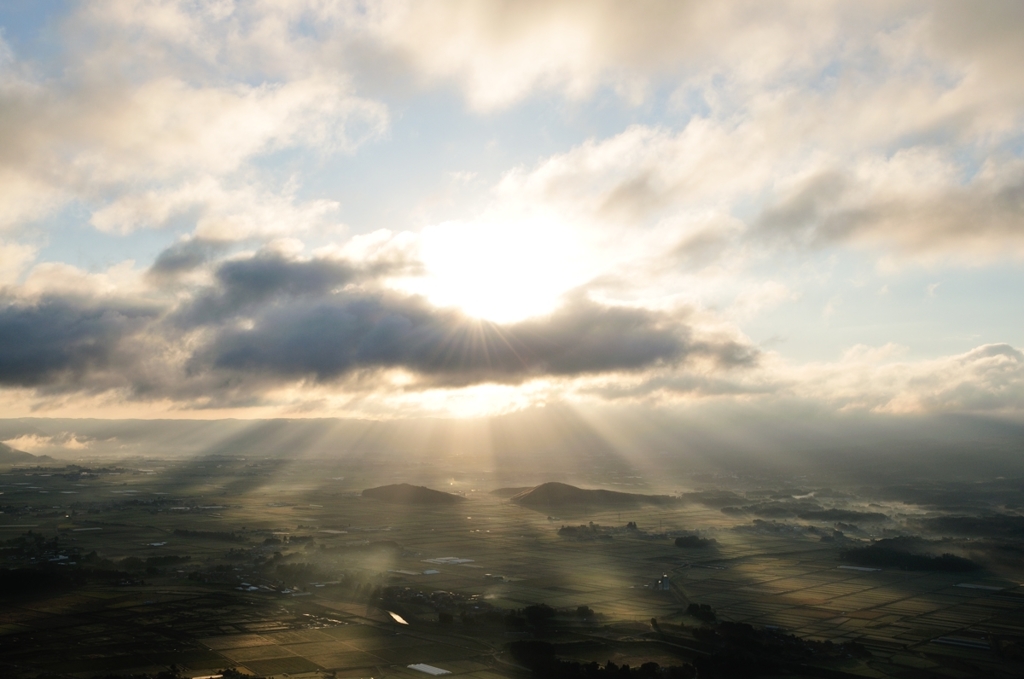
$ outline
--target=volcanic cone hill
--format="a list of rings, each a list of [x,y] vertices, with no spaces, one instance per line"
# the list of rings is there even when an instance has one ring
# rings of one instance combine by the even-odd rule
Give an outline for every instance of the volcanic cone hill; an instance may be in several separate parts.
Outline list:
[[[361,495],[368,498],[395,504],[420,505],[447,506],[465,501],[464,497],[444,492],[435,490],[422,486],[416,486],[403,483],[377,487],[364,490]]]
[[[511,501],[526,507],[535,508],[569,508],[573,507],[604,508],[633,507],[643,505],[661,505],[674,503],[675,499],[669,496],[661,496],[625,493],[601,489],[582,489],[571,485],[555,482],[548,482],[522,492],[510,498]]]

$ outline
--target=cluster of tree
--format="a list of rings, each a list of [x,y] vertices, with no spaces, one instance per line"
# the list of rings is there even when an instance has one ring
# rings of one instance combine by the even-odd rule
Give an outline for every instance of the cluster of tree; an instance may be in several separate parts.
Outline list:
[[[730,679],[738,677],[757,677],[790,671],[808,661],[833,660],[868,657],[870,653],[861,645],[855,642],[836,644],[830,641],[805,640],[773,629],[756,628],[749,624],[718,621],[714,611],[708,604],[691,604],[686,612],[707,624],[698,628],[668,625],[666,630],[652,618],[652,627],[663,641],[682,643],[684,638],[675,639],[675,635],[688,634],[702,646],[690,664],[662,668],[655,663],[646,663],[638,667],[619,666],[609,661],[604,665],[594,662],[585,663],[559,658],[559,651],[572,654],[571,644],[558,645],[538,639],[514,641],[508,647],[514,659],[540,677],[589,678],[633,677],[649,679],[662,678],[691,678]],[[518,611],[504,612],[521,620],[524,628],[533,627],[535,632],[543,630],[555,617],[555,610],[541,603]],[[582,607],[576,614],[583,616],[585,612]]]
[[[556,615],[556,610],[546,604],[541,603],[528,606],[522,609],[522,613],[528,624],[534,627],[539,628],[547,627],[554,619]]]
[[[980,565],[971,560],[948,553],[937,556],[913,553],[897,549],[880,541],[869,546],[850,549],[841,552],[841,558],[859,566],[879,568],[898,568],[902,570],[912,570],[950,572],[969,572],[981,569]]]
[[[29,597],[54,593],[70,589],[85,583],[81,573],[64,569],[58,570],[54,568],[19,568],[7,570],[0,570],[0,598],[23,597]]]
[[[704,627],[693,630],[693,637],[709,646],[711,653],[693,659],[699,677],[754,677],[777,674],[788,664],[805,662],[809,660],[840,659],[870,656],[869,652],[861,645],[855,642],[836,644],[830,641],[806,640],[774,630],[757,628],[745,623],[721,622],[712,627]]]
[[[559,536],[582,540],[603,539],[613,539],[610,530],[597,524],[591,522],[587,525],[569,526],[561,526],[558,531]],[[630,530],[636,530],[635,523]]]
[[[716,540],[712,538],[703,538],[695,535],[693,536],[689,536],[677,537],[674,543],[676,547],[685,548],[706,548],[711,547],[717,544]]]
[[[48,539],[42,534],[30,530],[25,533],[5,541],[0,545],[0,559],[10,562],[14,562],[30,558],[49,558],[61,552],[67,552],[75,549],[63,543],[58,535]]]
[[[1024,516],[997,514],[989,516],[978,517],[960,516],[945,516],[923,519],[918,522],[922,528],[931,532],[947,535],[963,535],[973,537],[991,537],[1014,538],[1024,537]]]
[[[531,629],[536,633],[542,632],[548,629],[554,621],[558,611],[544,603],[527,606],[526,608],[506,611],[484,611],[481,616],[484,620],[493,621],[500,620],[508,628],[522,631]],[[473,616],[466,612],[462,616],[463,622],[470,623]]]
[[[107,585],[126,585],[143,583],[137,576],[143,571],[148,572],[155,570],[154,566],[147,566],[147,562],[132,556],[117,563],[102,557],[94,551],[80,557],[76,555],[73,561],[67,560],[55,563],[46,561],[22,567],[0,570],[0,598],[29,598],[72,589],[91,583],[101,583]],[[156,560],[168,558],[158,556]]]
[[[185,675],[182,674],[180,669],[175,665],[171,665],[168,669],[159,672],[155,674],[147,673],[140,674],[136,673],[127,675],[123,674],[116,674],[96,675],[91,679],[185,679]],[[223,679],[262,679],[262,677],[242,673],[234,667],[221,670],[216,673]]]
[[[667,624],[661,626],[652,618],[652,627],[662,640],[677,646],[693,645],[689,635],[701,645],[692,662],[698,677],[717,679],[758,677],[766,675],[788,675],[795,670],[800,676],[808,661],[840,661],[871,656],[862,645],[855,642],[836,644],[830,641],[804,640],[776,629],[758,628],[748,624],[723,621],[695,628]]]
[[[536,632],[541,632],[547,629],[557,616],[557,610],[545,604],[538,604],[515,610],[505,610],[494,608],[473,612],[463,609],[460,613],[460,618],[464,624],[498,624],[520,631],[525,631],[532,628]],[[585,621],[592,621],[599,615],[587,605],[580,605],[574,612],[575,617]],[[455,615],[449,611],[440,610],[438,614],[438,622],[443,625],[450,625],[454,623]]]
[[[540,634],[550,630],[560,612],[546,604],[533,604],[520,609],[505,609],[497,608],[481,602],[453,599],[439,603],[427,596],[418,595],[395,597],[395,588],[387,588],[380,591],[378,599],[380,607],[390,610],[399,608],[406,602],[434,605],[438,612],[438,620],[440,624],[447,625],[453,624],[456,616],[466,625],[503,626],[510,630]],[[577,607],[574,611],[563,611],[563,615],[572,615],[585,621],[591,621],[599,615],[587,605]]]
[[[710,605],[704,604],[690,603],[686,611],[688,615],[706,623],[713,623],[717,620],[717,615]]]
[[[820,542],[832,542],[841,541],[846,539],[846,536],[841,530],[835,529],[828,533],[821,533],[820,538]]]
[[[195,539],[213,539],[217,540],[241,542],[246,540],[245,537],[229,531],[212,531],[202,530],[174,529],[174,536]]]
[[[562,660],[558,658],[556,646],[548,642],[536,640],[518,640],[510,643],[509,648],[510,653],[515,660],[529,669],[538,677],[564,679],[590,679],[594,678],[609,679],[613,677],[644,679],[691,679],[697,675],[694,668],[691,664],[661,668],[657,663],[649,662],[632,669],[628,664],[620,666],[610,661],[602,666],[596,662],[582,663],[578,661]]]

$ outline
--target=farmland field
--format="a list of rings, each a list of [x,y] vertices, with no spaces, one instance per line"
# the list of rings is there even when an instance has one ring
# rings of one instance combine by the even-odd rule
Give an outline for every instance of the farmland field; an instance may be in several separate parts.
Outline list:
[[[11,467],[0,476],[3,510],[0,521],[5,597],[0,626],[0,661],[7,677],[76,677],[150,675],[208,676],[229,669],[253,676],[426,676],[409,665],[424,664],[469,678],[529,676],[515,641],[543,641],[566,663],[639,666],[651,662],[704,676],[732,676],[743,669],[721,664],[738,635],[758,649],[768,676],[1019,676],[1024,669],[1024,598],[1018,536],[1000,535],[970,540],[935,527],[948,512],[865,491],[771,485],[772,479],[691,482],[686,488],[633,480],[632,489],[670,498],[657,504],[528,508],[483,474],[455,474],[438,488],[465,500],[442,506],[383,502],[360,495],[371,484],[391,482],[397,474],[312,461],[290,464],[225,456],[190,462],[146,460],[144,465]],[[923,560],[923,568],[864,566],[858,549],[890,544]],[[989,516],[1004,513],[1011,482],[974,491],[980,502],[990,493]],[[958,554],[957,571],[931,565],[939,553]]]

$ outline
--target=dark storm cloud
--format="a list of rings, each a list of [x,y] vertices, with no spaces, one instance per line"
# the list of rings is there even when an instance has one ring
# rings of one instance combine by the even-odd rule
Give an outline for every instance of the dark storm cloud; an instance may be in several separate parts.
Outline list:
[[[724,369],[756,364],[758,351],[743,342],[700,335],[685,314],[599,304],[583,294],[570,295],[553,314],[503,326],[472,318],[455,309],[435,307],[424,298],[381,287],[379,275],[392,270],[387,262],[364,265],[331,258],[297,259],[273,251],[217,263],[211,281],[180,303],[168,295],[155,303],[80,297],[52,297],[0,306],[0,384],[36,387],[59,391],[99,391],[123,387],[137,399],[168,397],[215,404],[231,401],[259,404],[264,389],[303,378],[326,383],[357,375],[372,387],[374,371],[399,368],[418,376],[417,386],[459,386],[487,382],[516,383],[540,376],[572,376],[678,366],[694,358]],[[185,246],[176,253],[184,267],[197,251]]]
[[[339,260],[319,259],[304,261],[290,259],[279,253],[260,253],[247,259],[230,260],[219,265],[215,272],[217,288],[202,292],[176,314],[176,320],[184,326],[193,326],[220,322],[276,297],[305,297],[322,295],[357,278],[361,272],[347,262]]]
[[[247,302],[259,301],[275,294],[300,295],[321,294],[354,278],[354,270],[347,262],[322,259],[306,261],[293,261],[277,253],[266,253],[243,260],[229,261],[221,265],[216,272],[217,278],[227,296]]]
[[[538,364],[544,371],[556,374],[571,374],[640,369],[659,362],[674,362],[693,356],[712,358],[721,368],[752,365],[757,359],[757,349],[729,340],[706,340],[693,338],[691,330],[683,321],[669,313],[639,308],[606,306],[593,302],[583,296],[567,298],[565,305],[550,317],[527,320],[508,327],[507,336],[517,339],[539,359]]]
[[[8,303],[0,309],[0,384],[18,386],[37,386],[63,380],[78,381],[92,372],[111,367],[117,350],[128,337],[137,332],[156,315],[152,308],[138,305],[109,303],[96,303],[70,298],[47,298],[33,304]]]
[[[707,356],[725,366],[748,365],[756,360],[756,351],[737,343],[694,341],[687,326],[667,315],[643,309],[605,307],[578,296],[552,316],[505,326],[474,320],[456,311],[434,308],[420,298],[386,293],[357,293],[279,305],[269,308],[253,321],[253,328],[223,330],[197,359],[218,369],[328,380],[362,369],[404,368],[442,383],[513,382],[541,375],[572,375],[647,368],[653,365],[679,362],[691,356]]]

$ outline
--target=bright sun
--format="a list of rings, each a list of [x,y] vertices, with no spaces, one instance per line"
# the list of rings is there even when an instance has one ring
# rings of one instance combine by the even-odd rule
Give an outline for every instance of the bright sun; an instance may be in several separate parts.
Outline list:
[[[474,223],[448,222],[429,227],[422,233],[422,257],[428,272],[420,290],[436,305],[457,306],[470,315],[500,323],[508,323],[551,312],[564,292],[584,282],[584,249],[569,227],[547,220],[536,219],[527,221]]]

